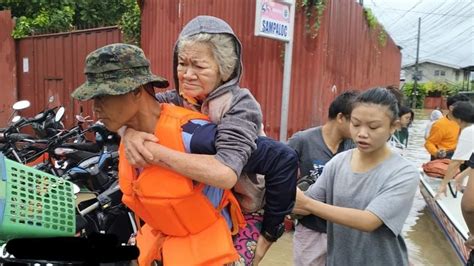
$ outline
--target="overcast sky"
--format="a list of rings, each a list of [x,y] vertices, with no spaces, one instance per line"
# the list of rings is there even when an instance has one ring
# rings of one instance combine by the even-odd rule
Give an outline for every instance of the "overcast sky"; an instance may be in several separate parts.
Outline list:
[[[421,23],[420,60],[433,60],[463,67],[470,65],[474,65],[474,0],[363,0],[364,6],[371,9],[379,21],[385,28],[394,40],[396,44],[402,47],[402,65],[415,63],[417,38],[418,18],[421,17]]]

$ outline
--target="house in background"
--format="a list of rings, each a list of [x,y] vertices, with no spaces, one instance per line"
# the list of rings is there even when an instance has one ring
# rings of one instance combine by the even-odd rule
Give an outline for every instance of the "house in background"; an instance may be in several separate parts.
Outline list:
[[[425,83],[429,81],[435,81],[451,83],[455,83],[462,82],[465,78],[465,71],[462,70],[460,66],[453,65],[441,62],[430,60],[423,60],[418,63],[418,83]],[[405,81],[406,83],[413,82],[415,77],[415,64],[413,63],[402,66],[402,71],[404,71]]]
[[[403,88],[403,87],[406,82],[406,75],[405,70],[401,69],[400,74],[400,83],[399,88]]]
[[[463,72],[463,80],[462,82],[464,91],[473,91],[474,89],[474,65],[471,65],[464,67],[461,69]]]
[[[407,83],[413,83],[416,77],[418,84],[426,84],[429,82],[440,84],[454,85],[460,90],[459,92],[467,95],[474,101],[473,81],[474,67],[473,65],[463,67],[432,60],[423,60],[418,63],[418,74],[415,73],[415,64],[413,63],[402,66],[401,73],[400,86],[402,87]],[[430,109],[438,107],[446,108],[446,97],[442,97],[442,91],[432,91],[424,97],[424,107]]]

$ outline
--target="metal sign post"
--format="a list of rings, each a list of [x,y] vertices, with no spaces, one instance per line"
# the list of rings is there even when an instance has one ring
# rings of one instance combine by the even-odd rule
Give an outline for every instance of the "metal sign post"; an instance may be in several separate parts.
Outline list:
[[[295,0],[256,0],[256,7],[255,35],[285,41],[285,55],[284,60],[283,83],[281,108],[280,141],[286,142],[287,138],[288,118],[289,100],[290,94],[291,74],[292,62],[293,36],[295,13]]]

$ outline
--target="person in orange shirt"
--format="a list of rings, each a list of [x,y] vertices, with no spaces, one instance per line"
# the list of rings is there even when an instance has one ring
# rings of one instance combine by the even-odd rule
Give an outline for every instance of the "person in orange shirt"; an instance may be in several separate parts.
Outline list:
[[[442,158],[451,158],[456,147],[460,130],[459,126],[456,122],[452,120],[452,113],[453,104],[459,101],[469,101],[468,97],[461,94],[448,97],[447,102],[448,112],[445,117],[441,118],[433,124],[428,137],[426,140],[425,145],[426,150],[431,154],[431,160]]]

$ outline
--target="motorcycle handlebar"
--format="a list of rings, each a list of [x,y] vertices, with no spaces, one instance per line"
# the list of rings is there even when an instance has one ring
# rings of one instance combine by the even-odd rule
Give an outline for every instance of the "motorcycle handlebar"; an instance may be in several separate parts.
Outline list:
[[[120,189],[119,185],[117,180],[113,185],[103,192],[96,197],[98,201],[79,212],[81,216],[83,216],[93,211],[98,208],[98,207],[103,206],[109,202],[110,202],[110,196],[114,193],[120,190]]]
[[[30,140],[30,141],[35,139],[35,137],[31,135],[22,133],[12,133],[7,135],[10,140],[15,141],[20,141],[24,140],[25,141]]]

